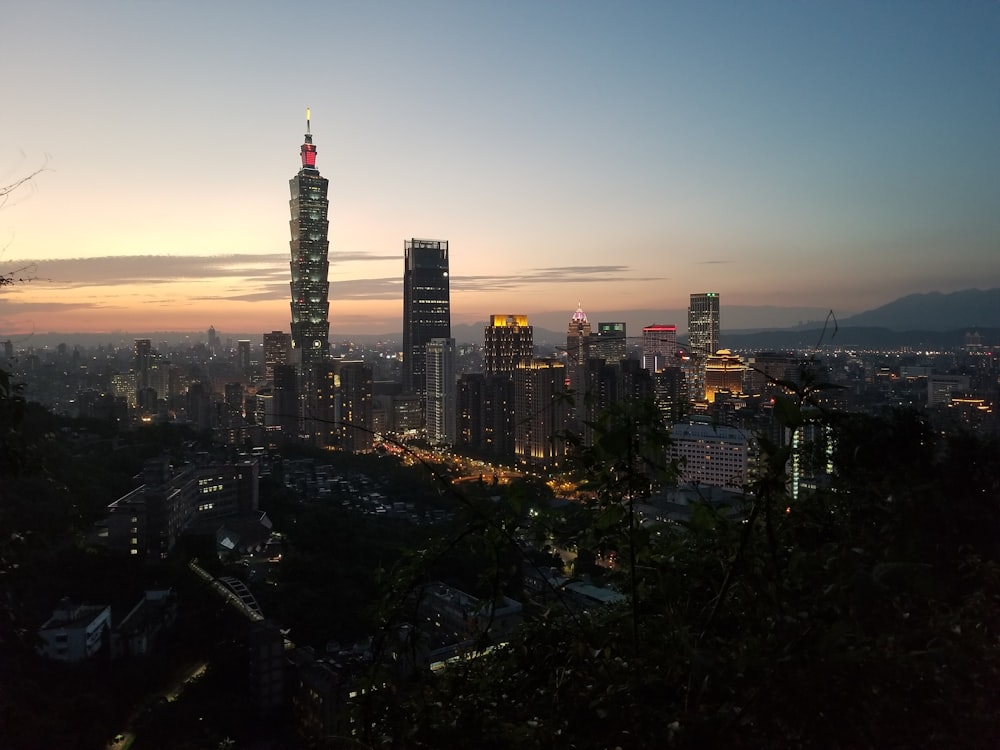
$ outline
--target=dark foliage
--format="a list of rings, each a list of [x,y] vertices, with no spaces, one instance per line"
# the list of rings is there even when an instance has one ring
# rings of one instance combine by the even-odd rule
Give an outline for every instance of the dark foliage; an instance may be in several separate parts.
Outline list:
[[[552,747],[981,748],[995,748],[1000,737],[1000,647],[996,631],[1000,609],[1000,566],[996,550],[1000,517],[1000,473],[996,443],[968,435],[934,436],[915,413],[895,412],[877,416],[828,417],[804,407],[804,399],[789,398],[782,417],[790,427],[821,419],[834,434],[838,471],[833,489],[790,500],[783,471],[791,448],[767,445],[764,466],[738,518],[701,505],[686,524],[639,527],[630,504],[662,470],[645,446],[659,437],[649,422],[632,421],[640,412],[620,412],[597,425],[599,439],[584,453],[584,474],[597,501],[584,511],[590,522],[571,531],[589,546],[612,542],[627,561],[615,575],[627,602],[581,614],[556,601],[538,606],[537,614],[506,647],[433,675],[418,674],[392,694],[375,694],[359,708],[363,727],[374,721],[366,740],[370,747]],[[499,549],[512,545],[502,508],[489,518],[476,520],[476,533]]]

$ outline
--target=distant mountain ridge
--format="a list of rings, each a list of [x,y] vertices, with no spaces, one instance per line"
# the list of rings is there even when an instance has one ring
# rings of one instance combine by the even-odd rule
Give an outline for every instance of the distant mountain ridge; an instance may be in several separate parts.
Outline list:
[[[963,346],[966,333],[979,332],[983,345],[990,347],[1000,344],[1000,288],[984,290],[972,289],[949,293],[932,292],[907,295],[878,308],[841,319],[832,316],[825,322],[811,322],[787,329],[722,332],[723,344],[730,348],[743,350],[782,349],[805,349],[831,344],[848,348],[886,348],[904,346],[916,349],[950,349]]]
[[[847,327],[830,325],[826,328],[765,331],[746,333],[723,333],[721,342],[724,347],[738,351],[794,351],[811,350],[831,346],[841,349],[891,349],[906,348],[915,351],[942,351],[958,349],[966,344],[965,335],[973,330],[981,335],[981,345],[991,350],[1000,347],[1000,327],[965,327],[948,331],[934,331],[922,330],[896,331],[881,327]]]
[[[985,290],[971,289],[950,293],[934,292],[908,295],[875,309],[851,316],[838,322],[842,327],[881,327],[896,331],[924,330],[929,331],[946,331],[964,328],[1000,328],[1000,288]]]

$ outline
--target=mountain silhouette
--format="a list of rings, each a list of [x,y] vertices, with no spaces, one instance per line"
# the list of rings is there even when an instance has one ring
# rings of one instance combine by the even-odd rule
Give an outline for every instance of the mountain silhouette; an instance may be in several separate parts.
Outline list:
[[[958,329],[995,328],[1000,327],[1000,288],[985,290],[971,289],[950,293],[934,292],[908,295],[877,308],[838,321],[841,327],[880,327],[895,331],[949,331]]]

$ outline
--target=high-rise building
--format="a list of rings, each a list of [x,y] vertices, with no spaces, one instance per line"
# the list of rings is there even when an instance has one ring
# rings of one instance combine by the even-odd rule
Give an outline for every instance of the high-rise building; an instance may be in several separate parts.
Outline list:
[[[291,337],[288,333],[280,331],[274,331],[263,334],[264,366],[265,379],[273,382],[275,366],[289,364],[290,354],[292,343]]]
[[[208,352],[210,356],[217,356],[221,348],[221,344],[218,335],[214,326],[210,326],[207,332],[207,342]]]
[[[136,376],[136,385],[138,391],[150,387],[150,372],[152,356],[153,351],[150,339],[134,339],[134,369]]]
[[[485,328],[484,335],[483,367],[485,375],[512,374],[519,365],[530,361],[533,356],[533,328],[528,322],[527,315],[504,315],[491,315],[490,325]]]
[[[313,145],[310,129],[310,115],[307,109],[306,132],[300,151],[302,167],[290,181],[291,238],[290,242],[291,298],[291,335],[293,347],[299,350],[302,373],[308,373],[313,363],[326,357],[329,353],[328,250],[328,179],[321,177],[316,165],[317,148]]]
[[[404,241],[405,262],[403,284],[403,386],[407,392],[423,396],[426,389],[426,345],[432,338],[450,338],[450,297],[448,241],[415,239]]]
[[[603,359],[606,363],[615,364],[627,358],[626,322],[598,322],[596,335],[591,341],[589,358]]]
[[[571,318],[567,332],[566,355],[568,385],[575,393],[582,394],[584,390],[585,370],[587,362],[590,356],[590,349],[592,329],[587,317],[580,304]]]
[[[514,382],[511,374],[486,375],[482,373],[468,373],[462,375],[458,383],[458,407],[457,444],[503,459],[513,458],[514,453]]]
[[[268,425],[279,427],[284,439],[298,439],[301,433],[301,424],[300,385],[298,375],[294,365],[274,365],[273,382],[273,402],[274,414]]]
[[[241,339],[237,341],[237,368],[244,374],[248,374],[250,368],[251,356],[251,342],[248,340]]]
[[[668,366],[657,370],[653,375],[654,401],[666,424],[672,425],[679,421],[685,414],[688,400],[687,383],[682,369],[678,366]]]
[[[708,357],[714,354],[719,348],[720,315],[719,310],[719,294],[714,292],[691,294],[688,312],[688,358],[684,367],[692,399],[700,401],[705,398],[705,364]]]
[[[719,349],[720,323],[720,301],[719,294],[714,292],[694,293],[690,295],[690,302],[688,310],[688,336],[690,353],[694,356],[705,357],[712,355]]]
[[[426,424],[428,441],[435,445],[454,445],[456,441],[456,431],[457,417],[456,413],[457,395],[456,350],[455,340],[450,338],[434,338],[429,341],[426,347]]]
[[[667,367],[675,366],[678,362],[676,355],[677,351],[677,333],[675,325],[654,324],[643,327],[642,338],[642,366],[651,373],[655,373]]]
[[[369,452],[373,445],[373,384],[371,368],[361,360],[336,360],[322,364],[318,369],[321,375],[319,388],[325,390],[325,396],[322,426],[322,444],[328,447],[336,447],[349,452]]]
[[[550,359],[534,359],[517,367],[514,374],[514,448],[517,459],[529,464],[551,466],[557,465],[566,454],[566,441],[562,436],[567,427],[569,417],[565,383],[566,377],[564,364]]]

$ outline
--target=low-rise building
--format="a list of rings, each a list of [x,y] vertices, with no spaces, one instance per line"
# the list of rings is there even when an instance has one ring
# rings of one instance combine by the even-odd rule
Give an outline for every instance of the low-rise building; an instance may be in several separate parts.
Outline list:
[[[52,615],[41,627],[38,632],[40,642],[37,649],[40,654],[52,660],[75,663],[89,659],[101,650],[110,631],[111,621],[111,607],[106,605],[91,605],[75,604],[65,597],[54,610]]]
[[[111,636],[111,658],[118,658],[145,655],[151,651],[153,644],[160,635],[174,623],[177,613],[176,596],[171,589],[152,589],[145,592],[142,599],[119,621],[115,623]]]

